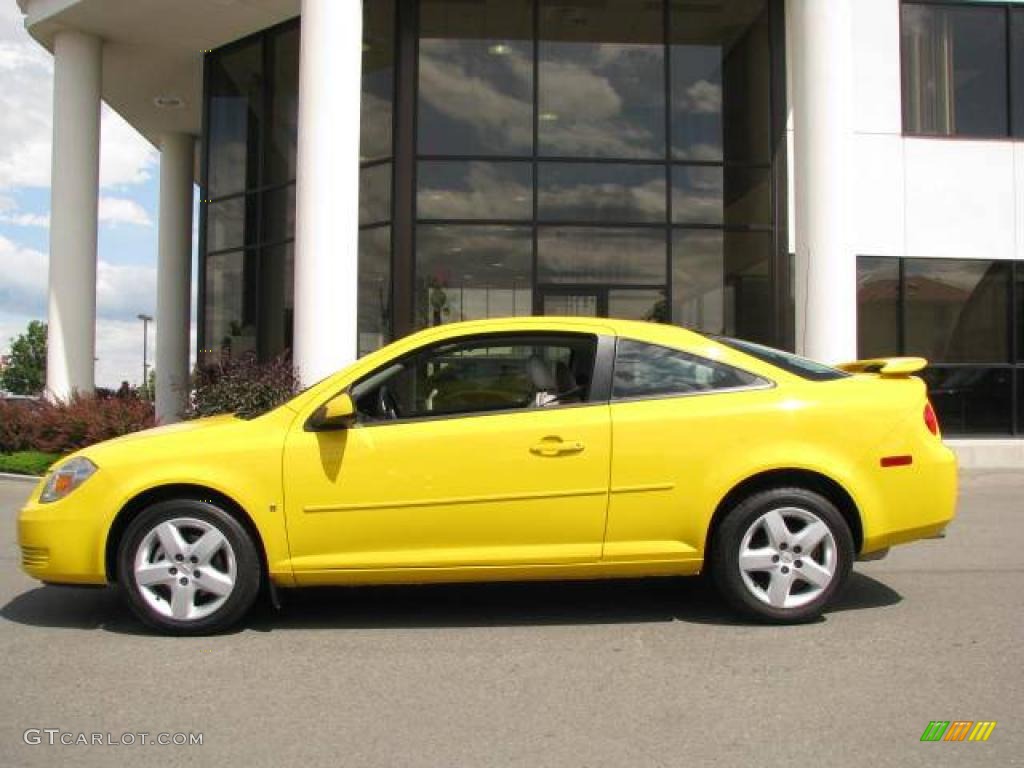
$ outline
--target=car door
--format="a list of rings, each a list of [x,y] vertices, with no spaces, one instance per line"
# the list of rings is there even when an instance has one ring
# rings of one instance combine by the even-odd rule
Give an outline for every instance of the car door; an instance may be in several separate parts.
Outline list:
[[[618,339],[611,392],[611,410],[614,436],[608,522],[603,558],[608,561],[651,560],[699,560],[710,511],[704,483],[723,465],[750,448],[752,417],[769,408],[771,382],[749,372],[674,348],[622,338]]]
[[[600,559],[606,512],[610,450],[610,418],[606,397],[595,399],[594,372],[600,337],[591,334],[528,334],[480,336],[437,344],[381,366],[348,389],[357,410],[357,422],[346,430],[311,432],[299,424],[290,433],[284,453],[285,502],[290,546],[296,575],[333,570],[590,562]],[[610,370],[612,341],[605,339],[607,365]]]

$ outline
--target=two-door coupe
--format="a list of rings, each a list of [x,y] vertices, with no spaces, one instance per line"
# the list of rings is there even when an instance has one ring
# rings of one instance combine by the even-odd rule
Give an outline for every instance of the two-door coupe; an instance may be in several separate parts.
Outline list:
[[[880,557],[892,545],[940,534],[955,514],[956,466],[916,372],[926,363],[913,357],[863,361],[836,369],[749,342],[703,336],[673,326],[603,319],[520,318],[443,325],[414,334],[361,359],[270,412],[252,419],[224,416],[161,427],[96,445],[67,458],[45,477],[21,512],[18,525],[23,569],[48,583],[118,584],[143,622],[169,633],[192,634],[218,631],[240,620],[263,589],[323,585],[684,575],[709,569],[728,602],[751,616],[770,621],[803,621],[818,616],[841,588],[855,559]]]

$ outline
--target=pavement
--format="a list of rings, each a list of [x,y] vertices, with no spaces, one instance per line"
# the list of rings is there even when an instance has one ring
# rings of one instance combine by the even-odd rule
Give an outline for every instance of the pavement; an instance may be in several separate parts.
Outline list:
[[[1024,766],[1024,472],[967,472],[962,479],[961,513],[945,538],[898,548],[884,561],[858,564],[845,595],[821,621],[806,626],[764,627],[737,621],[702,578],[577,583],[323,589],[285,593],[283,609],[260,608],[240,630],[225,636],[189,640],[152,636],[133,619],[114,590],[44,587],[19,572],[13,520],[31,485],[0,480],[0,681],[0,766],[157,764],[163,766],[484,766],[565,767],[718,766]],[[60,729],[56,741],[97,733],[118,741],[127,734],[202,733],[202,745],[123,745],[58,745],[24,743],[26,729]],[[920,743],[921,735],[931,720],[994,720],[998,723],[987,743]]]

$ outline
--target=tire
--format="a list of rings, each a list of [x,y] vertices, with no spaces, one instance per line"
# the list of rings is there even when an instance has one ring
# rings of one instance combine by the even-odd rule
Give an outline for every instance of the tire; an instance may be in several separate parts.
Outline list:
[[[823,496],[806,489],[791,487],[763,491],[744,499],[728,512],[716,532],[711,551],[711,570],[716,586],[730,604],[745,615],[768,623],[801,623],[816,619],[843,587],[848,579],[855,553],[853,539],[849,526],[837,508]]]
[[[140,512],[129,526],[119,545],[117,565],[120,585],[132,610],[146,625],[169,635],[201,635],[221,632],[237,623],[251,608],[259,592],[262,572],[260,556],[250,535],[235,518],[214,504],[193,499],[176,499],[156,503]]]

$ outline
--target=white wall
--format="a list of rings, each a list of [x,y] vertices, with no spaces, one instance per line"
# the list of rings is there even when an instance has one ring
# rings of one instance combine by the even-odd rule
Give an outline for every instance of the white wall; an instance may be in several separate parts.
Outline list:
[[[850,3],[854,82],[851,114],[850,247],[859,255],[996,259],[1024,259],[1024,143],[998,140],[972,140],[956,138],[906,138],[902,135],[899,0],[845,0]],[[793,115],[787,123],[789,147],[789,172],[790,250],[795,251],[793,172]],[[787,81],[787,103],[792,102]],[[794,61],[790,49],[786,61]]]

